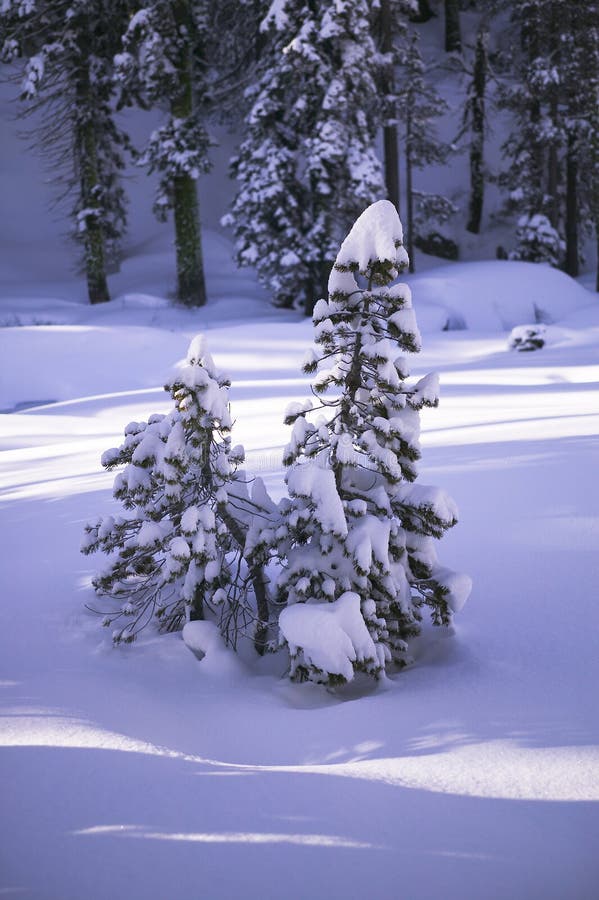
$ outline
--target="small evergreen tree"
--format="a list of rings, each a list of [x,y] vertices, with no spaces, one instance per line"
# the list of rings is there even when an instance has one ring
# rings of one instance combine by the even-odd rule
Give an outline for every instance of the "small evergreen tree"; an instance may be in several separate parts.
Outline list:
[[[103,454],[102,465],[108,470],[124,467],[116,476],[113,496],[124,505],[125,515],[103,517],[87,525],[81,551],[87,554],[100,551],[107,555],[106,564],[92,581],[97,592],[119,600],[120,605],[105,616],[104,625],[119,623],[113,634],[114,642],[130,642],[155,615],[163,631],[177,630],[185,620],[218,616],[224,637],[235,645],[239,634],[257,627],[257,640],[262,650],[269,618],[263,575],[254,561],[244,568],[243,551],[252,509],[258,509],[248,496],[245,477],[237,470],[243,459],[243,447],[231,447],[228,379],[217,371],[199,336],[191,343],[185,363],[172,383],[166,386],[176,405],[168,415],[152,415],[147,422],[132,422],[126,427],[124,444]],[[257,608],[248,594],[252,587]],[[261,491],[260,502],[269,503]]]
[[[556,268],[560,267],[564,255],[565,245],[558,233],[553,227],[547,217],[538,214],[531,216],[524,216],[519,219],[516,235],[517,241],[517,246],[509,255],[510,259],[515,260],[539,263],[547,263]]]
[[[107,267],[117,259],[126,224],[126,201],[120,178],[124,163],[123,151],[129,147],[128,137],[115,123],[113,113],[113,59],[120,29],[126,21],[126,6],[117,0],[73,0],[63,3],[34,0],[26,3],[6,0],[0,10],[0,60],[14,64],[20,84],[20,96],[24,115],[40,113],[40,125],[32,131],[33,142],[53,168],[60,199],[71,199],[72,236],[82,245],[89,300],[96,304],[110,299],[107,281]]]
[[[328,300],[320,300],[314,309],[315,347],[307,356],[304,371],[316,374],[311,388],[322,404],[292,404],[285,419],[294,428],[284,458],[289,496],[280,506],[281,523],[263,530],[255,547],[275,547],[284,567],[276,585],[281,633],[292,654],[291,677],[329,683],[349,680],[357,669],[379,676],[388,663],[405,663],[408,638],[418,632],[422,605],[430,606],[435,624],[449,624],[453,610],[460,608],[469,591],[469,580],[439,567],[433,542],[458,520],[454,503],[440,489],[416,486],[420,408],[438,405],[437,377],[431,374],[411,384],[405,352],[417,352],[421,345],[408,285],[394,283],[399,273],[409,262],[402,244],[402,230],[395,208],[387,200],[375,203],[362,214],[343,243],[330,276]]]

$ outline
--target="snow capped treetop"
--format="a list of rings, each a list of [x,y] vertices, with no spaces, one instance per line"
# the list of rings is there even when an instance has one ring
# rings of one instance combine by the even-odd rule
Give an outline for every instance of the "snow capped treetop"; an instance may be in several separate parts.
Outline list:
[[[368,207],[360,216],[343,242],[336,259],[335,268],[339,270],[356,270],[364,274],[375,262],[389,262],[398,272],[405,269],[408,264],[407,254],[402,245],[403,235],[401,223],[395,206],[389,200],[379,200]]]
[[[167,385],[177,403],[178,410],[184,422],[188,422],[199,414],[205,427],[217,427],[226,432],[230,430],[232,423],[229,408],[228,390],[230,383],[228,376],[218,372],[211,356],[207,351],[204,336],[199,333],[190,343],[185,360],[179,367],[171,384]]]

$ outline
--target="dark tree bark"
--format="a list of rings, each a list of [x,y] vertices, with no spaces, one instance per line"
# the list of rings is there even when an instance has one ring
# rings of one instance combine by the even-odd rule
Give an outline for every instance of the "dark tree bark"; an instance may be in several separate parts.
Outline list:
[[[173,178],[175,242],[177,275],[177,300],[187,306],[196,307],[205,305],[206,299],[196,184],[188,174]]]
[[[423,23],[436,16],[430,5],[429,0],[418,0],[418,12],[413,14],[411,17],[411,21],[418,23]]]
[[[410,112],[408,107],[408,112],[406,118],[406,148],[405,152],[406,168],[406,223],[407,237],[406,248],[409,258],[409,273],[415,273],[414,246],[414,207],[412,169],[411,134],[412,125]]]
[[[548,204],[547,209],[548,217],[553,227],[557,229],[559,222],[559,199],[558,195],[559,185],[559,157],[557,143],[555,137],[549,144],[547,163],[547,188]],[[560,24],[555,7],[551,6],[550,11],[550,26],[549,30],[551,57],[555,65],[559,63],[559,46]],[[553,84],[550,89],[549,104],[549,119],[557,127],[559,115],[559,88],[557,84]]]
[[[97,149],[93,117],[89,115],[79,119],[76,127],[75,142],[75,159],[80,181],[80,196],[81,206],[91,211],[85,218],[84,245],[84,260],[89,301],[94,304],[110,301],[106,272],[106,259],[105,236],[99,217],[92,212],[97,206],[97,196],[101,189],[98,172]],[[76,91],[79,109],[91,108],[91,90],[89,69],[84,65],[80,70]]]
[[[461,39],[460,19],[459,0],[445,0],[444,6],[445,8],[445,52],[460,52],[462,48]]]
[[[383,132],[385,181],[388,199],[392,202],[399,212],[400,206],[399,151],[397,125],[393,120],[384,125]],[[395,80],[394,65],[392,60],[393,44],[393,32],[391,11],[389,0],[381,0],[381,11],[380,15],[382,36],[381,45],[382,53],[390,55],[391,60],[385,73],[385,92],[388,98],[395,96]],[[388,110],[389,114],[393,110]]]
[[[191,176],[184,174],[173,178],[175,240],[177,275],[177,300],[186,306],[197,307],[206,305],[206,293],[196,181]],[[181,56],[179,60],[179,70],[180,90],[179,95],[172,105],[171,110],[173,117],[184,119],[192,116],[194,111],[193,88],[193,62],[189,44],[182,42]],[[173,5],[174,14],[182,29],[194,27],[190,17],[187,1],[181,0]]]
[[[579,271],[578,200],[577,192],[578,182],[578,166],[574,135],[569,135],[566,162],[566,218],[565,227],[566,249],[565,270],[571,277],[578,277]]]
[[[480,233],[484,196],[484,141],[485,119],[485,96],[488,65],[488,31],[486,25],[481,24],[477,36],[472,87],[471,106],[470,182],[471,186],[468,223],[466,227],[469,232],[476,234]]]

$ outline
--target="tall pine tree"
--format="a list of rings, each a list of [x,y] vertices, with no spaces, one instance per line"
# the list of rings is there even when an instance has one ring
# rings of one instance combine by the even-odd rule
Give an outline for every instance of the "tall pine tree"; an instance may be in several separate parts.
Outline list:
[[[383,112],[377,86],[379,58],[372,36],[367,0],[340,4],[330,0],[317,4],[303,0],[289,0],[273,4],[263,22],[262,76],[246,93],[250,111],[246,119],[246,133],[233,167],[239,189],[230,213],[223,221],[234,229],[239,264],[255,266],[260,281],[269,289],[277,306],[302,306],[309,313],[315,298],[325,293],[327,274],[342,236],[362,207],[385,193],[381,166],[374,149],[375,135]]]
[[[414,32],[403,64],[404,88],[398,99],[398,108],[403,128],[403,138],[406,178],[405,182],[407,246],[411,273],[415,270],[414,251],[418,226],[433,221],[442,224],[457,210],[452,202],[441,194],[416,190],[414,183],[414,171],[429,165],[442,164],[446,162],[452,150],[451,146],[439,138],[435,128],[435,120],[447,112],[448,106],[427,78],[426,64],[420,51],[418,32]]]
[[[504,147],[509,164],[502,176],[503,183],[510,189],[510,206],[525,216],[521,221],[541,223],[544,233],[551,227],[557,240],[563,239],[563,251],[556,264],[562,263],[566,271],[573,276],[578,274],[583,234],[593,229],[593,167],[589,154],[593,145],[597,100],[597,70],[596,23],[599,12],[597,3],[584,0],[523,0],[511,8],[511,20],[517,52],[510,56],[509,69],[503,94],[503,104],[512,112],[514,127]]]
[[[123,48],[116,58],[117,76],[121,94],[120,104],[137,103],[143,107],[166,107],[166,122],[153,132],[140,158],[140,164],[159,174],[159,186],[154,205],[156,215],[163,221],[171,210],[174,218],[177,277],[176,299],[186,306],[203,306],[206,302],[206,293],[196,181],[210,168],[208,153],[211,143],[204,121],[209,91],[206,55],[210,40],[209,22],[210,0],[150,0],[134,12],[123,37]]]
[[[124,166],[123,150],[128,146],[128,139],[115,123],[113,115],[113,56],[118,46],[119,29],[126,23],[126,7],[120,0],[72,0],[56,3],[45,0],[31,0],[27,3],[6,0],[0,11],[0,50],[3,60],[14,65],[21,83],[20,95],[25,113],[39,113],[39,124],[33,130],[34,143],[53,167],[61,198],[68,197],[71,202],[72,235],[82,245],[89,300],[94,303],[108,301],[107,266],[119,254],[119,244],[126,224],[126,202],[119,175]]]

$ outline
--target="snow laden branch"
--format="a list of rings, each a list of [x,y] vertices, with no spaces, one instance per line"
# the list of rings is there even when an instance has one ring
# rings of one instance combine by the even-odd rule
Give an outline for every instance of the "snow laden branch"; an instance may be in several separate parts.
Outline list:
[[[269,514],[273,507],[259,479],[253,480],[251,497],[247,478],[239,468],[245,458],[242,446],[231,446],[228,379],[217,371],[199,336],[192,341],[185,362],[167,388],[175,404],[169,415],[152,415],[147,422],[132,422],[126,427],[124,444],[103,454],[102,463],[107,470],[120,469],[114,483],[114,498],[124,506],[125,515],[104,517],[86,525],[82,551],[87,554],[100,551],[106,555],[105,563],[92,581],[97,592],[118,601],[105,613],[104,624],[113,627],[114,642],[130,642],[155,617],[162,631],[178,630],[186,620],[216,619],[227,642],[235,646],[240,635],[253,635],[260,652],[264,649],[269,616],[264,576],[255,556],[249,560],[243,550],[253,513]]]
[[[470,579],[439,566],[434,542],[458,522],[456,505],[441,489],[414,485],[419,457],[419,409],[438,404],[438,379],[434,374],[411,382],[405,353],[419,352],[421,343],[408,286],[395,281],[408,264],[400,222],[393,204],[384,200],[373,204],[361,215],[342,244],[329,279],[328,299],[317,302],[313,313],[315,345],[306,357],[304,371],[313,374],[312,393],[328,398],[315,410],[311,401],[289,407],[285,420],[294,427],[284,456],[289,497],[280,503],[280,524],[261,530],[262,552],[274,547],[282,567],[276,583],[276,600],[282,609],[279,620],[281,637],[291,653],[291,678],[333,684],[349,681],[358,670],[380,678],[388,667],[406,665],[409,639],[419,632],[423,607],[429,606],[434,624],[447,625],[470,593]]]

